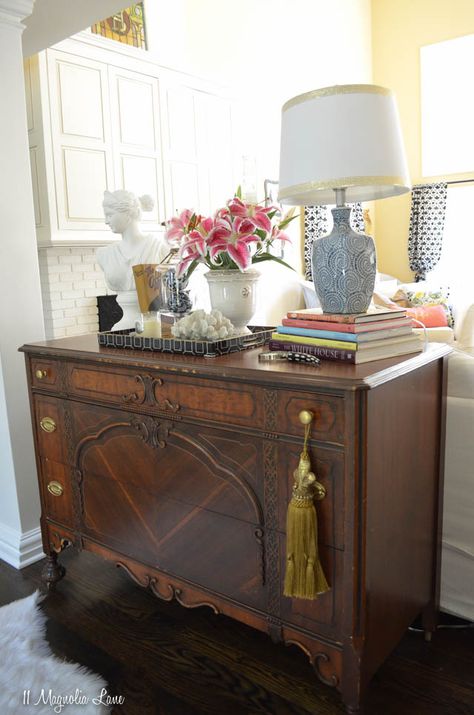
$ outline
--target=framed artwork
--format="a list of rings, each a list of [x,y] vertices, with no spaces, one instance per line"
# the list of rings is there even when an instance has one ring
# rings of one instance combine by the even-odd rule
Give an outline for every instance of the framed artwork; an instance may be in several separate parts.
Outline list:
[[[97,34],[122,43],[142,49],[147,49],[145,21],[143,2],[138,2],[110,17],[93,25],[91,28],[92,33]]]

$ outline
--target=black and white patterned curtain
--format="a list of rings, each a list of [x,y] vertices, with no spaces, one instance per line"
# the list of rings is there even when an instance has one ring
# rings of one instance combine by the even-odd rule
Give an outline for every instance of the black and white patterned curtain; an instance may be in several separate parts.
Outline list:
[[[437,183],[430,185],[413,186],[412,196],[408,248],[410,270],[415,271],[415,281],[424,280],[427,272],[431,271],[439,261],[441,256],[445,222],[447,195],[447,183]]]
[[[306,280],[312,280],[312,248],[315,240],[328,234],[329,230],[331,214],[328,206],[306,206],[304,211],[305,227],[304,252],[305,276]],[[360,233],[364,233],[365,231],[362,207],[359,202],[354,204],[347,204],[353,208],[350,218],[350,222],[352,229]]]

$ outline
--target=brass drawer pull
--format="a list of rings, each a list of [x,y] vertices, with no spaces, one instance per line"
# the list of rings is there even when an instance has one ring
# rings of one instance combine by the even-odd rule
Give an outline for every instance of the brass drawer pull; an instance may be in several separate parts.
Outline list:
[[[48,433],[51,433],[55,431],[57,427],[56,423],[53,418],[46,416],[40,420],[40,426],[42,430]]]
[[[62,495],[64,491],[64,490],[63,486],[58,482],[56,481],[52,481],[48,483],[47,488],[50,493],[54,496],[58,497]]]
[[[46,377],[47,377],[47,370],[41,369],[37,369],[35,373],[36,378],[40,380]]]

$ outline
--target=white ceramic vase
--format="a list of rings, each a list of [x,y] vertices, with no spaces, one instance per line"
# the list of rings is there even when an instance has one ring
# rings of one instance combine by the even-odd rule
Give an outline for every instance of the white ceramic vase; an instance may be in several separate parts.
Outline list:
[[[247,327],[256,310],[257,302],[257,287],[260,274],[256,269],[249,269],[243,272],[237,269],[223,269],[221,270],[210,270],[205,274],[209,287],[211,307],[218,310],[233,323],[237,335],[249,334],[250,330]]]

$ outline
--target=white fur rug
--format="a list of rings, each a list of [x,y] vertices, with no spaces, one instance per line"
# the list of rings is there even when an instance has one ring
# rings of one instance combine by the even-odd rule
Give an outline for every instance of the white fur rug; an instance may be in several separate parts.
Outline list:
[[[29,596],[0,608],[0,715],[18,715],[25,713],[32,715],[54,715],[54,713],[75,713],[83,715],[102,715],[111,711],[103,703],[107,701],[106,682],[100,677],[91,673],[85,667],[63,661],[52,655],[45,638],[45,617],[38,605],[42,598],[38,591]]]

